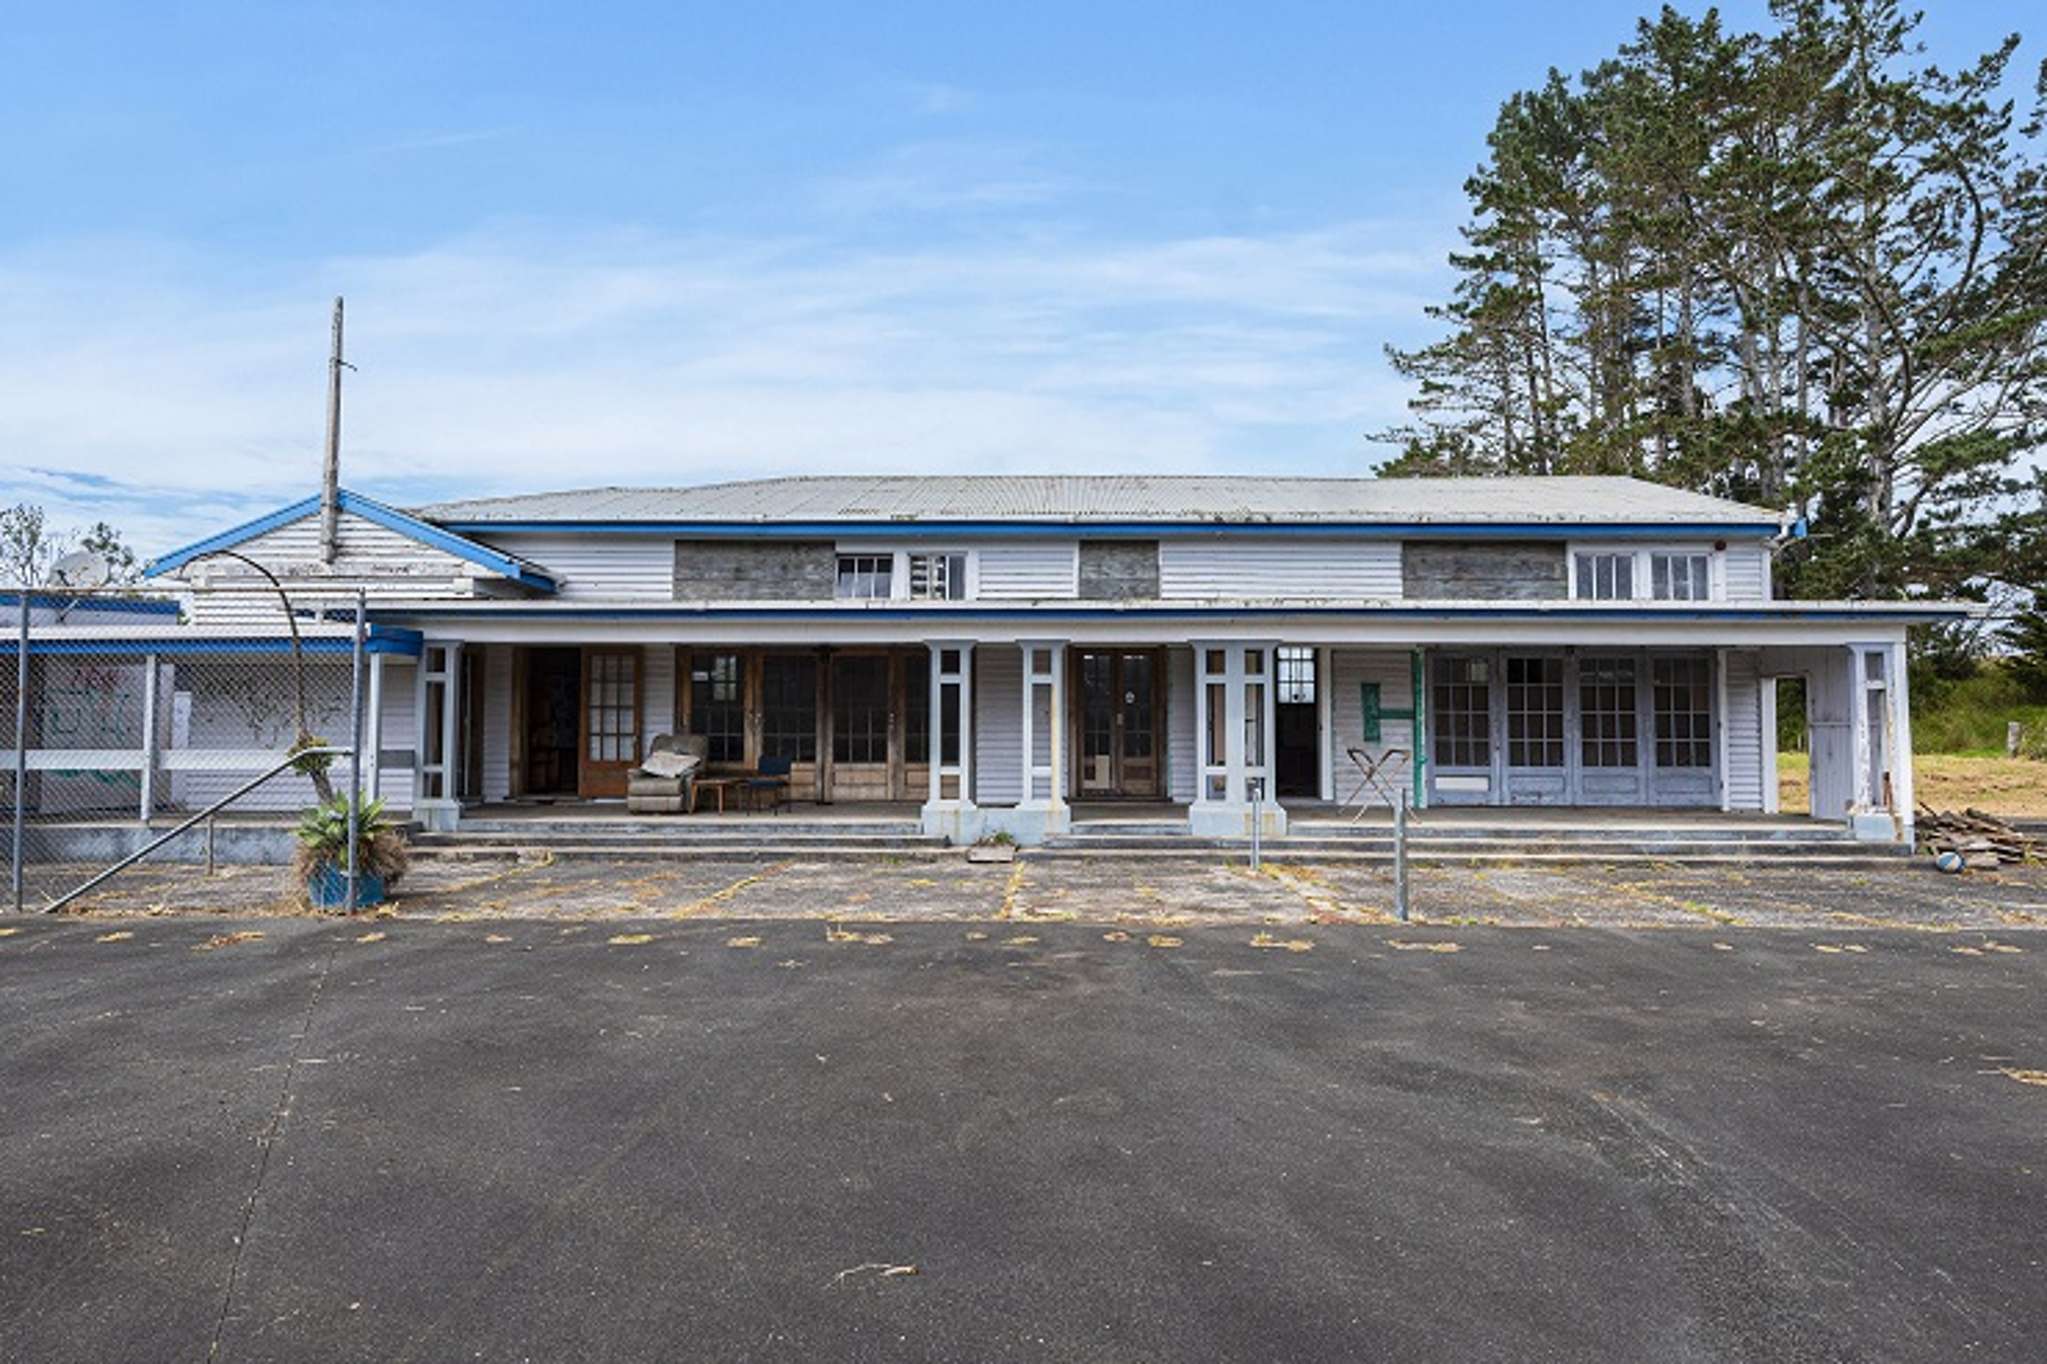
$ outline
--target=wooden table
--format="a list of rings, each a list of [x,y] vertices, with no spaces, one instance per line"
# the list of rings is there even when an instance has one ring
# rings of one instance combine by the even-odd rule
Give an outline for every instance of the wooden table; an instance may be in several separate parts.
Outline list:
[[[743,785],[746,779],[742,777],[716,776],[696,778],[691,787],[690,814],[696,813],[698,796],[706,790],[716,791],[719,814],[726,813],[726,793]]]

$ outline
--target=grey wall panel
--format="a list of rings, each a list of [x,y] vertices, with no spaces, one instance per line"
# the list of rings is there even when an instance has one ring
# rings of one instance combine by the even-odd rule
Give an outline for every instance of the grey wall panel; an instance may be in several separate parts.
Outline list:
[[[1079,597],[1090,600],[1158,599],[1160,593],[1159,544],[1154,540],[1084,540],[1079,544],[1078,565]]]
[[[1405,597],[1436,600],[1535,600],[1562,599],[1568,594],[1564,546],[1539,542],[1406,541],[1402,550],[1402,584]]]
[[[830,600],[835,596],[837,562],[835,545],[828,541],[780,541],[680,540],[675,543],[674,599],[691,601]]]

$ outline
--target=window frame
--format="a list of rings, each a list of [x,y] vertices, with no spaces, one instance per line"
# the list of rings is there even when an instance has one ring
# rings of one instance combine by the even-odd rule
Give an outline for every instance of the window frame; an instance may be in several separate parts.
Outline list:
[[[1629,601],[1689,605],[1717,603],[1725,601],[1725,550],[1710,542],[1685,541],[1624,544],[1575,541],[1566,543],[1566,598],[1574,602]],[[1680,598],[1656,595],[1653,578],[1658,558],[1705,559],[1706,595]],[[1629,558],[1630,590],[1627,596],[1596,597],[1581,592],[1580,556]]]
[[[979,551],[956,543],[906,543],[884,544],[855,541],[836,543],[834,599],[840,601],[895,601],[967,602],[979,597]],[[930,558],[958,558],[961,562],[961,587],[959,596],[934,597],[914,595],[911,584],[912,559],[919,556]],[[837,564],[849,558],[887,560],[889,568],[890,589],[888,593],[869,596],[842,595],[837,588],[842,578]]]

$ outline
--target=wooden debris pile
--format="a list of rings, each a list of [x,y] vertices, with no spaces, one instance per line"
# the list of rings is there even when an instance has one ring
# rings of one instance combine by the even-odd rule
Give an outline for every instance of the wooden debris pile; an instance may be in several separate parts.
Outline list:
[[[2042,842],[1992,815],[1972,807],[1959,811],[1938,811],[1922,804],[1918,807],[1915,828],[1921,850],[1934,854],[1950,851],[1960,854],[1970,868],[1984,868],[2037,859],[2047,854]]]

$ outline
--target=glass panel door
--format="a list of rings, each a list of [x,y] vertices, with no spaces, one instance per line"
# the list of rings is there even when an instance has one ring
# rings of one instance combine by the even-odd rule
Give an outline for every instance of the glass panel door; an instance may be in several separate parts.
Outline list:
[[[1135,797],[1154,797],[1160,788],[1156,721],[1157,656],[1150,652],[1131,652],[1118,655],[1116,684],[1119,707],[1118,713],[1120,770],[1118,774],[1119,794]]]
[[[1115,700],[1114,655],[1100,652],[1081,652],[1078,659],[1081,701],[1079,790],[1084,795],[1112,795],[1117,793],[1116,764],[1116,737],[1117,714]]]
[[[832,789],[835,800],[882,800],[891,798],[889,736],[889,657],[884,654],[835,654],[832,666]]]
[[[1565,766],[1563,659],[1555,656],[1510,656],[1505,660],[1507,716],[1507,760],[1510,768],[1560,770]]]
[[[639,651],[589,649],[584,652],[582,700],[583,715],[578,793],[587,798],[624,796],[627,774],[640,758],[638,699]]]

